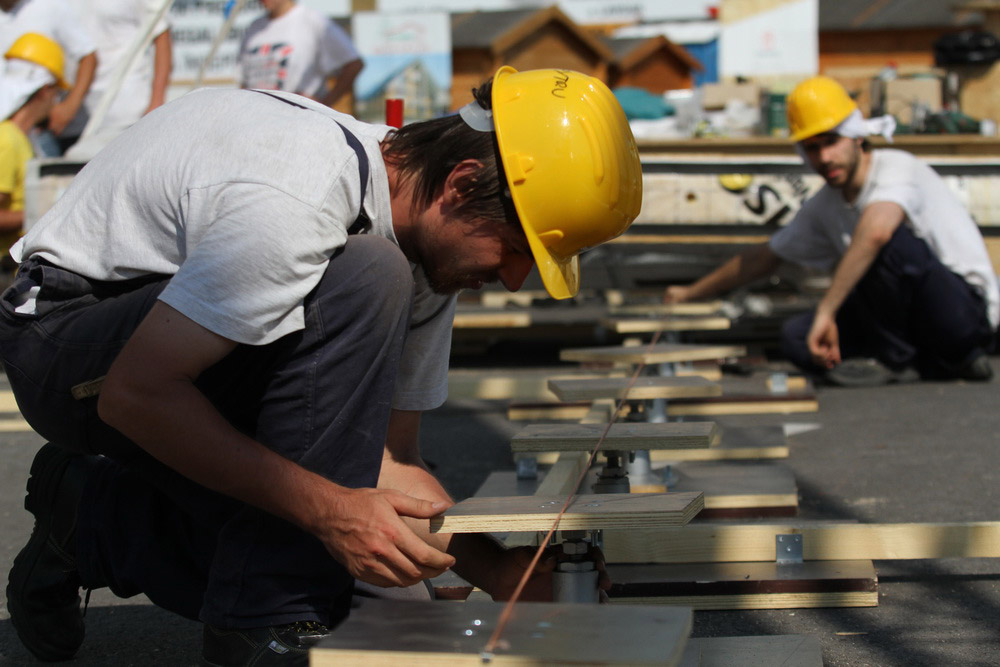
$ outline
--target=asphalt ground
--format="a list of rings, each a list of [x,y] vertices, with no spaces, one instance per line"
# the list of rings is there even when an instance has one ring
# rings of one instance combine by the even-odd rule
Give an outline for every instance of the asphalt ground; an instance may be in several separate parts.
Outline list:
[[[800,496],[800,518],[871,522],[943,522],[1000,520],[1000,470],[1000,357],[990,358],[997,376],[992,383],[931,382],[862,389],[818,388],[820,412],[796,415],[747,417],[718,420],[728,424],[791,423],[816,426],[791,437],[792,453],[787,462],[796,475]],[[946,559],[921,561],[879,561],[879,606],[874,608],[725,611],[696,611],[693,637],[792,634],[817,635],[826,664],[860,666],[1000,665],[1000,559]],[[73,665],[195,665],[200,660],[201,626],[158,609],[141,596],[121,601],[103,589],[92,594],[86,617],[87,638]],[[423,437],[425,457],[435,464],[439,476],[456,499],[470,496],[492,470],[514,468],[506,442],[520,426],[506,421],[506,401],[455,400],[424,417]],[[0,413],[0,458],[0,571],[6,572],[31,531],[32,520],[22,505],[28,467],[42,440],[31,431],[17,430],[17,413]],[[0,602],[0,665],[34,664],[15,636],[4,601]]]

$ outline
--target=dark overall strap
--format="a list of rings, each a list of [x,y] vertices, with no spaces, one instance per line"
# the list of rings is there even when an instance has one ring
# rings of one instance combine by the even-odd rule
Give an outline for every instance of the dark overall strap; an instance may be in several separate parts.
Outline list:
[[[358,217],[348,229],[348,234],[366,233],[371,228],[371,223],[364,211],[363,203],[365,198],[370,169],[368,158],[366,153],[358,138],[338,121],[331,119],[340,127],[350,148],[356,153],[359,163],[360,189],[360,196],[361,204]],[[305,110],[310,110],[310,108],[269,92],[262,90],[253,90],[249,92],[255,92],[263,94],[294,107]]]

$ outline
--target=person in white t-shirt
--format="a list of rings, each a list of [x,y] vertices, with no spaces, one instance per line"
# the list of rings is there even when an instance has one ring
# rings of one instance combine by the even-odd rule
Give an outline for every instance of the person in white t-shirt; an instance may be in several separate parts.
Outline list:
[[[67,74],[65,78],[71,85],[64,97],[55,105],[49,116],[47,127],[58,138],[80,109],[92,83],[98,63],[96,45],[88,33],[84,30],[74,5],[66,0],[0,0],[0,53],[4,53],[24,33],[38,33],[53,39],[61,46],[66,57]]]
[[[692,285],[668,287],[665,302],[682,302],[709,297],[773,273],[784,260],[833,272],[832,284],[814,312],[787,321],[782,329],[782,348],[787,357],[802,369],[819,373],[835,385],[862,386],[904,380],[917,373],[924,378],[957,378],[988,381],[993,375],[988,356],[1000,318],[1000,295],[996,276],[979,229],[944,181],[927,165],[906,152],[890,149],[870,150],[864,136],[879,133],[890,137],[895,124],[890,116],[866,121],[839,82],[820,76],[801,82],[787,99],[790,130],[804,159],[827,183],[805,203],[789,225],[775,233],[769,241],[736,256]]]
[[[333,108],[350,91],[354,81],[363,68],[363,63],[349,37],[337,24],[313,9],[300,5],[293,0],[261,0],[267,13],[255,20],[247,29],[240,47],[240,85],[244,88],[286,91],[301,94]],[[331,78],[335,80],[333,86],[328,85]]]
[[[532,549],[505,549],[487,536],[431,534],[428,521],[452,502],[420,458],[420,414],[445,402],[455,294],[494,281],[516,291],[535,265],[552,296],[570,298],[580,289],[580,252],[623,233],[640,210],[642,179],[637,149],[622,110],[603,82],[575,71],[501,69],[458,114],[392,128],[366,124],[294,93],[209,88],[190,93],[141,118],[87,164],[52,208],[10,252],[21,264],[14,284],[0,296],[0,356],[21,412],[48,443],[34,457],[24,506],[36,516],[36,529],[10,570],[7,609],[21,642],[39,659],[72,658],[85,637],[78,589],[107,586],[121,598],[144,592],[156,605],[204,623],[203,657],[212,665],[307,664],[309,648],[347,613],[355,580],[377,587],[411,587],[450,568],[499,599],[511,596],[531,562]],[[552,597],[552,559],[525,580],[528,599]],[[566,199],[552,208],[553,192]]]
[[[77,5],[84,28],[98,45],[98,67],[83,106],[63,132],[63,143],[68,145],[76,142],[110,86],[123,58],[130,49],[146,22],[162,3],[155,0],[80,0]],[[115,136],[146,114],[164,103],[172,66],[172,43],[169,22],[163,17],[154,28],[151,48],[141,54],[128,70],[100,125],[88,132],[89,146],[76,145],[69,156],[88,159]]]

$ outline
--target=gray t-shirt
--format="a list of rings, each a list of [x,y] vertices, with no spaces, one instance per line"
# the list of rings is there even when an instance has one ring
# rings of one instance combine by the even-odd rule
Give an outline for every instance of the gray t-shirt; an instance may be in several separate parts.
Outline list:
[[[942,263],[979,292],[986,302],[988,318],[995,329],[1000,323],[1000,291],[997,278],[980,231],[966,209],[932,168],[909,153],[893,149],[880,149],[872,152],[871,167],[861,191],[853,204],[846,203],[839,190],[825,186],[806,202],[789,225],[772,235],[770,248],[783,259],[824,271],[832,270],[846,251],[863,210],[874,202],[894,202],[904,210],[905,220],[916,236],[924,240]]]
[[[124,280],[154,273],[174,276],[159,298],[213,332],[239,343],[263,345],[304,327],[303,299],[321,279],[332,254],[346,242],[347,231],[361,210],[358,160],[338,122],[360,139],[371,167],[363,209],[371,222],[370,233],[394,240],[387,175],[378,144],[391,128],[366,124],[301,97],[278,93],[306,110],[254,91],[207,89],[196,91],[157,110],[116,139],[81,171],[61,198],[10,252],[17,262],[34,254],[73,272],[98,280]],[[412,322],[426,322],[408,335],[394,401],[396,409],[427,410],[445,401],[454,298],[432,293],[421,268],[413,264],[417,290]]]

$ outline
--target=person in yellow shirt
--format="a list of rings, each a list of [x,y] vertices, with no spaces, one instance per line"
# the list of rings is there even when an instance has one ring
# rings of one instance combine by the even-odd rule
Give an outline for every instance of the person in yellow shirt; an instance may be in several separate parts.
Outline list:
[[[27,162],[35,155],[28,135],[32,129],[46,119],[57,99],[58,88],[67,86],[62,77],[63,67],[63,54],[58,44],[41,34],[27,33],[16,40],[6,54],[0,76],[0,151],[0,250],[3,254],[0,267],[14,266],[8,255],[8,250],[21,234],[24,217],[24,187]]]

